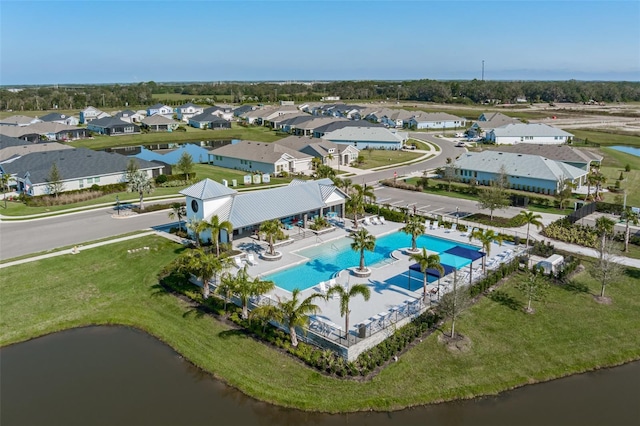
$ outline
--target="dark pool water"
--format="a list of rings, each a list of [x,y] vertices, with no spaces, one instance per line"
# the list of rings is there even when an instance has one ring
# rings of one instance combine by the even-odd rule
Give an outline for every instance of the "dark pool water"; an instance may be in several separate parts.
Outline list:
[[[302,412],[278,407],[256,401],[214,379],[188,363],[167,346],[143,332],[123,327],[87,327],[63,332],[0,349],[0,422],[1,426],[18,425],[318,425],[449,425],[453,426],[474,425],[579,425],[634,426],[640,424],[640,362],[522,388],[494,397],[429,406],[389,413],[364,413],[333,415]]]

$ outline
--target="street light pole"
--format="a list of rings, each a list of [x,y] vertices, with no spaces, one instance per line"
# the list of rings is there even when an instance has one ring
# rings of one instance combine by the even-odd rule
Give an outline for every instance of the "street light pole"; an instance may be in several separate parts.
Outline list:
[[[116,203],[117,213],[118,217],[120,213],[120,204],[119,197],[120,196],[116,195]]]

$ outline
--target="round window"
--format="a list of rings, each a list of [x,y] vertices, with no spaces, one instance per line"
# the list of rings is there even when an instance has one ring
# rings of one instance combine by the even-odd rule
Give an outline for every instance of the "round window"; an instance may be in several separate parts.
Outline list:
[[[194,213],[197,213],[199,209],[199,206],[197,200],[192,200],[191,205],[191,207]]]

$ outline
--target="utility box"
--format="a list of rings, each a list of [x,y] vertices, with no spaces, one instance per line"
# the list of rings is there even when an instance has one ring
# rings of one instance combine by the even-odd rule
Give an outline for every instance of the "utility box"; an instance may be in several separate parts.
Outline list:
[[[561,269],[564,264],[564,257],[557,254],[551,256],[539,262],[538,262],[537,266],[543,269],[544,274],[550,275],[554,275],[558,273]]]

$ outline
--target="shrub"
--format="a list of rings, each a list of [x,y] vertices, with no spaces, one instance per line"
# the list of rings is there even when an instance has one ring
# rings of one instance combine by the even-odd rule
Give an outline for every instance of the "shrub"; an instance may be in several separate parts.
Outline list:
[[[168,179],[166,175],[162,174],[159,174],[155,179],[155,183],[158,185],[160,185],[166,182],[167,182]]]
[[[625,172],[629,172],[631,171],[631,167],[630,164],[626,164],[625,167]]]

